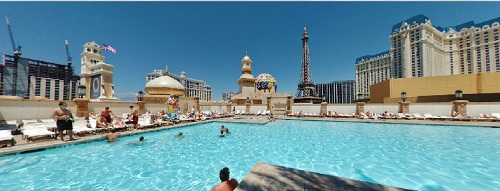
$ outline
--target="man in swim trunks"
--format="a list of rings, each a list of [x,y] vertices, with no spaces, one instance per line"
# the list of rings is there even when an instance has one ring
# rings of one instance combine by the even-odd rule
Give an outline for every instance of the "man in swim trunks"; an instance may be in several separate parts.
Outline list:
[[[110,107],[104,107],[106,108],[102,111],[101,112],[100,116],[101,115],[102,117],[103,115],[109,125],[110,124],[112,123],[112,117],[111,117],[112,115],[115,116],[113,112],[108,108]]]
[[[131,122],[132,120],[132,124],[134,124],[134,129],[137,130],[138,128],[138,111],[133,107],[135,106],[130,106],[131,111],[130,116],[132,117]]]
[[[57,127],[59,134],[60,139],[64,142],[63,131],[65,130],[67,131],[71,141],[75,140],[73,137],[72,128],[73,130],[73,124],[72,126],[73,120],[73,116],[70,110],[71,109],[67,109],[67,104],[64,102],[59,102],[59,108],[55,109],[52,113],[50,117],[56,120]]]
[[[238,181],[234,178],[233,178],[229,180],[229,175],[230,173],[228,168],[226,167],[224,167],[220,172],[219,178],[220,176],[221,183],[216,186],[211,190],[214,191],[231,191],[235,189],[238,185]]]

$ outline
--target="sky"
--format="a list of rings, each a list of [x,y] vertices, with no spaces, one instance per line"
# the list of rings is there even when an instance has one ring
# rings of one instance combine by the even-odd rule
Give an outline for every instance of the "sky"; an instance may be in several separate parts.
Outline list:
[[[137,91],[143,90],[146,83],[146,74],[156,69],[164,69],[168,65],[169,72],[179,75],[183,71],[191,78],[202,80],[212,87],[212,100],[222,100],[222,92],[238,91],[239,87],[237,81],[241,73],[241,61],[247,51],[252,61],[252,73],[255,77],[262,73],[268,73],[274,76],[278,84],[277,92],[295,95],[301,74],[302,43],[301,36],[306,26],[309,36],[310,60],[310,69],[314,83],[324,83],[343,80],[355,80],[355,71],[354,66],[356,58],[367,55],[372,55],[390,50],[389,37],[393,25],[419,14],[429,17],[434,26],[453,26],[470,21],[477,23],[500,17],[500,2],[394,2],[389,2],[0,2],[0,14],[9,17],[15,42],[21,44],[23,53],[22,57],[62,64],[67,64],[65,40],[69,40],[69,51],[75,67],[75,75],[80,73],[80,55],[83,50],[83,44],[93,41],[101,45],[106,44],[116,48],[117,52],[103,51],[106,63],[115,65],[113,79],[116,97],[124,99],[134,97]],[[0,28],[0,54],[12,54],[12,47],[5,20]]]

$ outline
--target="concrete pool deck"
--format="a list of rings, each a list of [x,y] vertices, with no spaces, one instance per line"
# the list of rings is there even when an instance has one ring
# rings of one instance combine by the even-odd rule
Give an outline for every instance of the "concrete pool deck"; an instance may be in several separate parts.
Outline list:
[[[403,189],[339,177],[327,175],[279,166],[275,166],[263,163],[257,163],[247,175],[240,183],[236,190],[320,190],[354,190],[358,191],[373,190],[407,190]],[[449,125],[454,126],[475,126],[481,128],[496,128],[500,127],[500,122],[455,121],[417,120],[408,120],[380,119],[376,120],[370,119],[340,118],[312,117],[278,117],[278,119],[285,120],[303,120],[326,121],[351,122],[374,123],[407,124]],[[16,145],[0,148],[0,156],[21,154],[25,153],[32,152],[90,142],[103,140],[102,134],[96,135],[92,134],[86,136],[80,137],[75,141],[62,142],[58,139],[41,139],[34,142],[28,142],[22,139],[21,135],[15,135]],[[120,132],[121,136],[127,136],[182,127],[210,122],[215,122],[264,124],[269,123],[266,116],[235,116],[237,117],[213,119],[209,120],[183,123],[153,128],[139,129],[141,130]],[[244,119],[245,117],[254,118],[260,119]],[[66,134],[65,140],[69,139]],[[218,128],[213,131],[218,131]]]
[[[235,191],[261,191],[294,190],[321,191],[383,191],[381,190],[390,191],[409,191],[406,189],[361,181],[335,176],[327,175],[301,170],[279,166],[258,162],[239,184]]]

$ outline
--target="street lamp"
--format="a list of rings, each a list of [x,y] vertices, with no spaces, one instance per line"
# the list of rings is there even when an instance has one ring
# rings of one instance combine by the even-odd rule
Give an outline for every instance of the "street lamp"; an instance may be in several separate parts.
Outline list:
[[[463,96],[463,94],[462,90],[459,89],[455,91],[455,94],[456,100],[461,100]]]
[[[137,95],[137,99],[138,101],[142,101],[144,94],[142,90],[140,91],[139,91]]]
[[[363,94],[359,93],[357,94],[358,98],[357,96],[359,102],[360,101],[361,101]]]
[[[78,86],[78,90],[77,88],[79,98],[83,98],[86,94],[86,86],[82,84]]]
[[[401,92],[401,98],[404,103],[407,98],[407,96],[406,92]]]

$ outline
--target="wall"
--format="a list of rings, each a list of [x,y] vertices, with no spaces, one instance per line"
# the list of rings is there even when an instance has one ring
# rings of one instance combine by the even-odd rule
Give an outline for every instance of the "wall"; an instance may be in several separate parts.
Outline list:
[[[333,112],[337,112],[339,114],[346,114],[351,115],[349,114],[355,113],[356,109],[356,104],[331,104],[327,105],[327,112],[330,111],[333,113]]]
[[[408,101],[415,102],[436,102],[451,101],[455,99],[454,96],[456,89],[462,89],[465,100],[469,97],[475,101],[483,101],[486,99],[489,101],[500,101],[499,92],[500,94],[500,87],[497,82],[500,82],[500,72],[494,72],[492,73],[487,73],[467,74],[443,76],[437,76],[414,78],[401,78],[388,80],[371,86],[370,89],[370,103],[385,103],[402,101],[400,98],[403,91],[407,93]]]
[[[306,113],[319,114],[321,113],[321,105],[319,104],[305,104],[296,103],[292,104],[291,114],[292,113],[293,115],[293,113],[302,111],[302,113]]]
[[[9,120],[36,119],[45,119],[50,118],[50,115],[58,106],[59,101],[49,100],[12,100],[0,98],[0,120]],[[422,115],[426,113],[442,116],[451,116],[453,106],[452,102],[440,102],[438,103],[410,103],[409,108],[411,113],[419,113]],[[130,113],[129,105],[138,107],[137,102],[89,102],[89,112],[101,112],[105,107],[109,107],[115,114],[119,116],[123,113]],[[466,107],[467,109],[467,115],[476,117],[480,114],[500,113],[500,102],[469,102]],[[365,106],[365,112],[368,111],[376,113],[382,113],[386,111],[393,113],[397,113],[399,108],[399,104],[373,104],[367,103]],[[304,104],[296,103],[292,105],[292,113],[301,111],[304,113],[314,113],[319,114],[321,111],[321,104]],[[356,104],[328,104],[327,111],[337,112],[340,114],[350,114],[356,112]],[[145,104],[146,110],[150,110],[155,113],[166,108],[166,104]],[[228,103],[222,103],[203,107],[210,107],[212,111],[222,112],[222,110],[226,111]],[[250,105],[250,111],[256,113],[267,109],[267,105]],[[72,101],[66,101],[69,109],[76,113],[76,104]],[[233,106],[236,110],[245,111],[247,106]]]
[[[414,113],[419,113],[422,117],[426,113],[430,114],[434,116],[452,116],[452,112],[453,104],[450,102],[442,102],[440,103],[410,103],[409,108],[409,113],[413,114]]]
[[[384,98],[391,97],[390,90],[391,85],[390,87],[391,80],[387,80],[370,86],[370,103],[384,103]]]
[[[373,104],[367,103],[369,104],[365,104],[364,109],[365,114],[367,112],[375,113],[380,114],[378,113],[383,113],[386,111],[390,113],[398,113],[399,108],[399,104]]]
[[[0,99],[0,120],[11,120],[34,119],[46,119],[50,118],[51,113],[60,106],[58,106],[59,101],[53,100],[6,100]],[[71,101],[65,101],[67,104],[69,109],[75,113],[76,113],[76,104]]]

